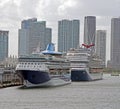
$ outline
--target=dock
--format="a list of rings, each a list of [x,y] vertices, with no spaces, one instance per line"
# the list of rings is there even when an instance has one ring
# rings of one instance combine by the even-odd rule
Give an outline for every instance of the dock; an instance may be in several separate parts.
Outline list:
[[[3,69],[0,68],[0,88],[10,87],[14,86],[18,86],[23,84],[23,80],[16,74],[14,69],[5,69],[1,68]]]

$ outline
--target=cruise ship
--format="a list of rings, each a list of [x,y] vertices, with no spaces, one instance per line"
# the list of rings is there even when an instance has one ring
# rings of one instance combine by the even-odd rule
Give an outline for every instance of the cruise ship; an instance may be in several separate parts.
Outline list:
[[[16,71],[17,73],[23,80],[24,81],[23,84],[25,87],[44,87],[57,86],[69,84],[71,83],[70,72],[70,61],[62,54],[64,53],[59,52],[55,52],[54,49],[55,48],[53,43],[50,44],[49,43],[45,51],[41,51],[40,53],[35,53],[28,56],[22,56],[18,58],[19,62],[16,68]]]
[[[103,61],[91,51],[91,49],[84,47],[85,48],[81,47],[78,49],[70,49],[67,53],[67,58],[70,60],[71,64],[71,80],[74,81],[85,81],[98,80],[102,79],[103,75]]]

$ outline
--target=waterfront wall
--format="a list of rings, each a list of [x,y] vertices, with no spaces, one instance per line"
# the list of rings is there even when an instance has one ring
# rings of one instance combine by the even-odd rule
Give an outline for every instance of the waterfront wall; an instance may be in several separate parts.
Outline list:
[[[5,69],[1,71],[4,71],[0,73],[0,88],[13,86],[20,85],[24,84],[23,83],[21,78],[16,74],[14,69]]]

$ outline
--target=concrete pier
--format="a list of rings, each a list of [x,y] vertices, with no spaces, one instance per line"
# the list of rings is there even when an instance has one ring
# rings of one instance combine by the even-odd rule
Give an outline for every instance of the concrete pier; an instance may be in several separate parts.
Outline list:
[[[16,74],[14,69],[0,69],[0,88],[9,87],[13,86],[22,85],[23,83],[21,78]]]

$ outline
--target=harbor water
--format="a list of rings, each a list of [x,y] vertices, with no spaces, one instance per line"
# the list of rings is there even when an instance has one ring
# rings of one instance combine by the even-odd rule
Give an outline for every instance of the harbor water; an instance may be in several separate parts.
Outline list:
[[[27,89],[19,88],[19,86],[4,88],[0,89],[0,109],[120,109],[120,76],[111,76],[107,74],[104,74],[103,79],[103,80],[88,82],[72,82],[71,84],[63,86],[58,87],[46,88],[39,88]]]

